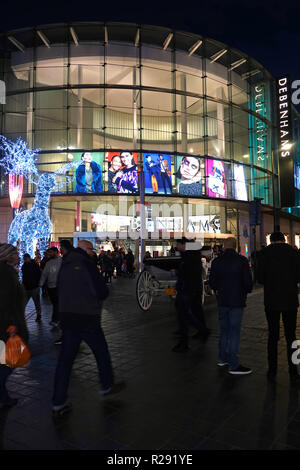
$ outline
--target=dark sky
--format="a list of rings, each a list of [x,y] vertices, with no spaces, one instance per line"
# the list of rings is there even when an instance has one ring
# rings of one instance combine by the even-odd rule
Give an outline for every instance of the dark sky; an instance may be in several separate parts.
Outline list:
[[[62,1],[54,0],[42,1],[24,0],[18,4],[13,0],[6,0],[0,20],[0,30],[4,31],[17,28],[57,22],[80,21],[122,21],[143,24],[154,24],[197,33],[226,43],[241,50],[254,58],[267,68],[273,76],[290,73],[292,80],[300,79],[300,7],[298,1],[284,0],[246,0],[207,0],[203,1],[185,0],[152,0],[128,1],[117,2],[113,0],[102,0],[96,1],[86,0]]]

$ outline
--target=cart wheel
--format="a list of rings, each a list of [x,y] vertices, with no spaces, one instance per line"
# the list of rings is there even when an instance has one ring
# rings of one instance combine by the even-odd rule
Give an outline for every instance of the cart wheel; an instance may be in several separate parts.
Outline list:
[[[137,278],[136,292],[137,300],[140,308],[144,311],[148,311],[151,307],[153,298],[152,297],[152,291],[153,283],[152,276],[148,271],[144,270],[139,275],[138,280]]]

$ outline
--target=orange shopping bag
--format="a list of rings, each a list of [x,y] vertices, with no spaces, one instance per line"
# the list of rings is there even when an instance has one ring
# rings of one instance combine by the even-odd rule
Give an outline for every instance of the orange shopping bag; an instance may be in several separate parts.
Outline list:
[[[21,367],[28,363],[30,359],[31,355],[30,351],[26,344],[23,341],[16,333],[17,330],[15,326],[9,326],[6,332],[10,333],[10,336],[6,343],[5,348],[5,357],[6,365],[12,368]]]

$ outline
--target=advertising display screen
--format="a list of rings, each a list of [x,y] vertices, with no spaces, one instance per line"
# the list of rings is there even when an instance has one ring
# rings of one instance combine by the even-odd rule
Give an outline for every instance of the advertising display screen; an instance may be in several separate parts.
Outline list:
[[[103,193],[103,180],[102,176],[103,172],[103,152],[89,152],[77,153],[77,152],[73,154],[73,162],[80,162],[76,169],[74,176],[73,185],[73,191],[76,193]]]
[[[235,194],[234,195],[235,199],[239,200],[246,201],[248,200],[247,189],[245,180],[245,176],[244,169],[243,165],[235,164],[234,165],[234,190]]]
[[[137,153],[133,153],[128,151],[121,152],[108,152],[108,192],[112,193],[125,194],[137,194],[139,190],[138,179],[138,166]]]
[[[178,193],[182,195],[193,196],[200,196],[204,193],[203,175],[204,177],[202,167],[203,165],[201,157],[191,156],[179,156],[176,160],[175,174],[176,176],[176,183],[178,186]]]
[[[227,186],[225,172],[225,163],[221,161],[212,159],[206,159],[205,165],[206,175],[206,189],[208,197],[223,198],[228,198],[227,190]]]
[[[296,188],[300,190],[300,166],[296,166],[295,164],[294,175],[294,182],[296,183],[294,183]]]
[[[144,166],[145,188],[145,194],[172,194],[172,183],[171,160],[171,155],[162,155],[155,153],[144,153]]]

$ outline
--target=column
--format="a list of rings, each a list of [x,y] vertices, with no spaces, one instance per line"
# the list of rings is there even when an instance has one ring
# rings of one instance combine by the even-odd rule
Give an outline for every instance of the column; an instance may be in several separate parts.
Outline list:
[[[181,147],[181,151],[184,153],[188,152],[187,151],[187,118],[186,114],[187,106],[187,102],[186,95],[181,95]],[[181,89],[185,94],[186,90],[186,75],[182,74],[180,78],[181,82]]]
[[[82,98],[82,91],[79,87],[78,90],[78,97],[77,118],[77,148],[82,148],[82,127],[83,119]],[[78,85],[80,85],[82,81],[82,66],[78,64]]]

